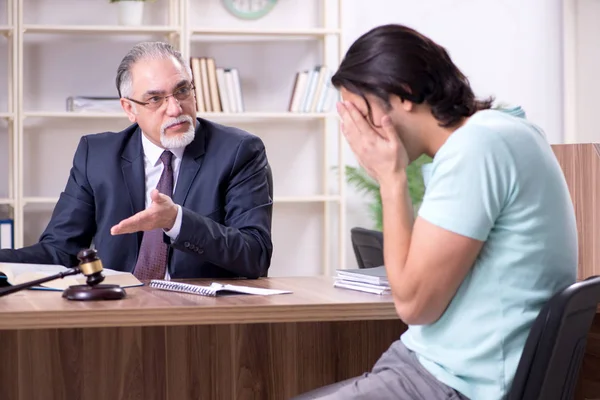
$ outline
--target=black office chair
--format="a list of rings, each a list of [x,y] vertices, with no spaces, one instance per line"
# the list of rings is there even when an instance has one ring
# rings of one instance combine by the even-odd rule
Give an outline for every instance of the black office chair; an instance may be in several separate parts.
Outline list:
[[[267,172],[267,181],[269,188],[269,195],[272,200],[273,198],[273,177],[271,168],[269,164],[267,162],[267,166],[265,167]]]
[[[583,358],[586,346],[588,333],[600,302],[600,276],[595,276],[573,284],[552,297],[542,309],[533,324],[525,344],[507,400],[572,400]],[[332,393],[343,385],[351,383],[355,378],[350,379],[310,391],[293,398],[293,400],[309,400]]]
[[[270,199],[273,200],[273,179],[272,170],[268,162],[265,168],[267,173],[267,180],[269,195]],[[268,277],[268,270],[261,276],[262,277]]]
[[[359,268],[370,268],[384,265],[383,248],[383,232],[357,227],[351,228],[351,240],[354,252]]]
[[[509,395],[508,400],[571,400],[573,397],[586,346],[588,333],[600,302],[600,277],[595,276],[571,285],[551,298],[541,311],[531,329],[522,354]]]

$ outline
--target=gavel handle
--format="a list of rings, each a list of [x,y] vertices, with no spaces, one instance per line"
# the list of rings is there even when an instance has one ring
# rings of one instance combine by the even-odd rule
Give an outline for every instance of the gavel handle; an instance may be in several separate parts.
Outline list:
[[[79,266],[70,268],[65,271],[58,273],[54,275],[38,279],[33,281],[27,282],[21,284],[0,289],[0,297],[28,288],[39,285],[43,283],[57,279],[61,279],[67,276],[79,274],[81,272]]]

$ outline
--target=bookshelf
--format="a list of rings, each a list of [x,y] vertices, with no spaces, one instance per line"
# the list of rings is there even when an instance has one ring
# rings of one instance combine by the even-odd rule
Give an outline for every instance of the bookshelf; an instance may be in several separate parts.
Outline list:
[[[178,26],[146,26],[140,27],[118,26],[107,26],[99,25],[95,26],[77,25],[47,25],[25,24],[22,29],[22,32],[26,34],[33,33],[42,33],[47,34],[54,33],[56,34],[65,33],[98,34],[116,34],[114,35],[131,34],[160,33],[168,34],[171,33],[175,34],[179,32]]]
[[[15,158],[18,151],[18,124],[17,120],[18,98],[17,88],[18,54],[18,35],[16,35],[16,24],[18,13],[16,4],[7,1],[3,15],[0,19],[0,57],[1,61],[0,70],[5,70],[4,79],[0,80],[0,85],[5,85],[4,100],[0,100],[0,167],[3,172],[0,178],[0,219],[6,218],[15,219],[19,206],[17,192],[18,182],[18,171],[15,167]]]
[[[273,269],[275,275],[329,273],[345,265],[346,240],[345,211],[344,145],[334,108],[323,112],[289,112],[288,107],[295,73],[322,63],[334,71],[342,57],[341,0],[281,0],[268,16],[258,21],[243,21],[227,14],[218,0],[159,0],[145,4],[144,24],[140,26],[118,26],[114,7],[105,0],[86,0],[85,5],[76,0],[57,3],[50,0],[6,0],[9,19],[0,22],[0,33],[10,41],[13,70],[9,71],[7,84],[9,107],[0,110],[0,122],[8,126],[11,134],[9,180],[10,189],[5,198],[0,191],[0,205],[12,205],[15,224],[15,246],[30,245],[45,226],[68,176],[74,151],[81,135],[109,130],[116,131],[130,125],[122,112],[66,112],[65,101],[67,95],[116,95],[113,82],[117,64],[131,46],[142,40],[165,40],[177,47],[185,58],[208,56],[214,57],[217,63],[239,66],[245,105],[244,112],[199,112],[198,117],[239,127],[259,135],[265,143],[275,179],[273,226],[274,244]],[[63,158],[50,168],[41,167],[48,158],[49,148],[61,148]],[[88,68],[91,79],[86,77],[70,57],[81,57],[81,69]],[[295,265],[287,269],[284,265],[291,256]],[[318,261],[306,256],[310,253],[318,253]],[[303,264],[316,265],[304,271]],[[58,75],[48,75],[53,71],[61,71]],[[297,241],[293,233],[296,227],[298,231]]]
[[[283,38],[291,38],[322,37],[328,35],[342,34],[339,29],[312,28],[306,29],[230,29],[230,30],[223,28],[195,28],[190,30],[190,35],[195,36],[261,36]]]
[[[305,120],[333,118],[337,116],[333,113],[313,113],[279,112],[255,112],[233,113],[218,112],[204,113],[198,112],[197,116],[203,118],[216,121],[226,121],[255,120]],[[77,113],[66,111],[32,111],[23,113],[24,118],[48,118],[81,119],[108,118],[117,118],[126,119],[125,113],[99,112],[85,112]],[[0,112],[0,118],[4,115]],[[11,116],[6,115],[7,119]]]
[[[274,196],[274,203],[284,203],[327,202],[334,202],[340,199],[338,195],[317,195],[313,196]],[[58,201],[58,197],[22,197],[22,204],[50,204],[54,205]],[[0,205],[2,200],[0,199]]]

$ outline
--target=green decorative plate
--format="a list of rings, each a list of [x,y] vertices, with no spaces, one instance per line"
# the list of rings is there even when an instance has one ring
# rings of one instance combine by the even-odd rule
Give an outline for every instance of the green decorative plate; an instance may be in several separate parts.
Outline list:
[[[264,16],[270,12],[276,4],[277,0],[222,0],[223,5],[230,13],[238,18],[248,20],[255,20]]]

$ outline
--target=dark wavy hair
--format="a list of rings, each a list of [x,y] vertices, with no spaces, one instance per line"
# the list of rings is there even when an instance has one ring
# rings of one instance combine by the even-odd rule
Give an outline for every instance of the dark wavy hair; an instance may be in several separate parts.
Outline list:
[[[456,67],[443,47],[411,28],[396,23],[377,27],[359,37],[349,48],[337,71],[332,77],[331,82],[337,89],[341,87],[365,98],[369,111],[369,117],[372,117],[370,103],[366,101],[365,94],[371,94],[381,99],[387,108],[391,108],[389,95],[397,95],[400,99],[410,101],[417,104],[425,103],[429,105],[434,116],[442,127],[451,127],[480,110],[491,108],[493,98],[477,100],[465,75]]]

